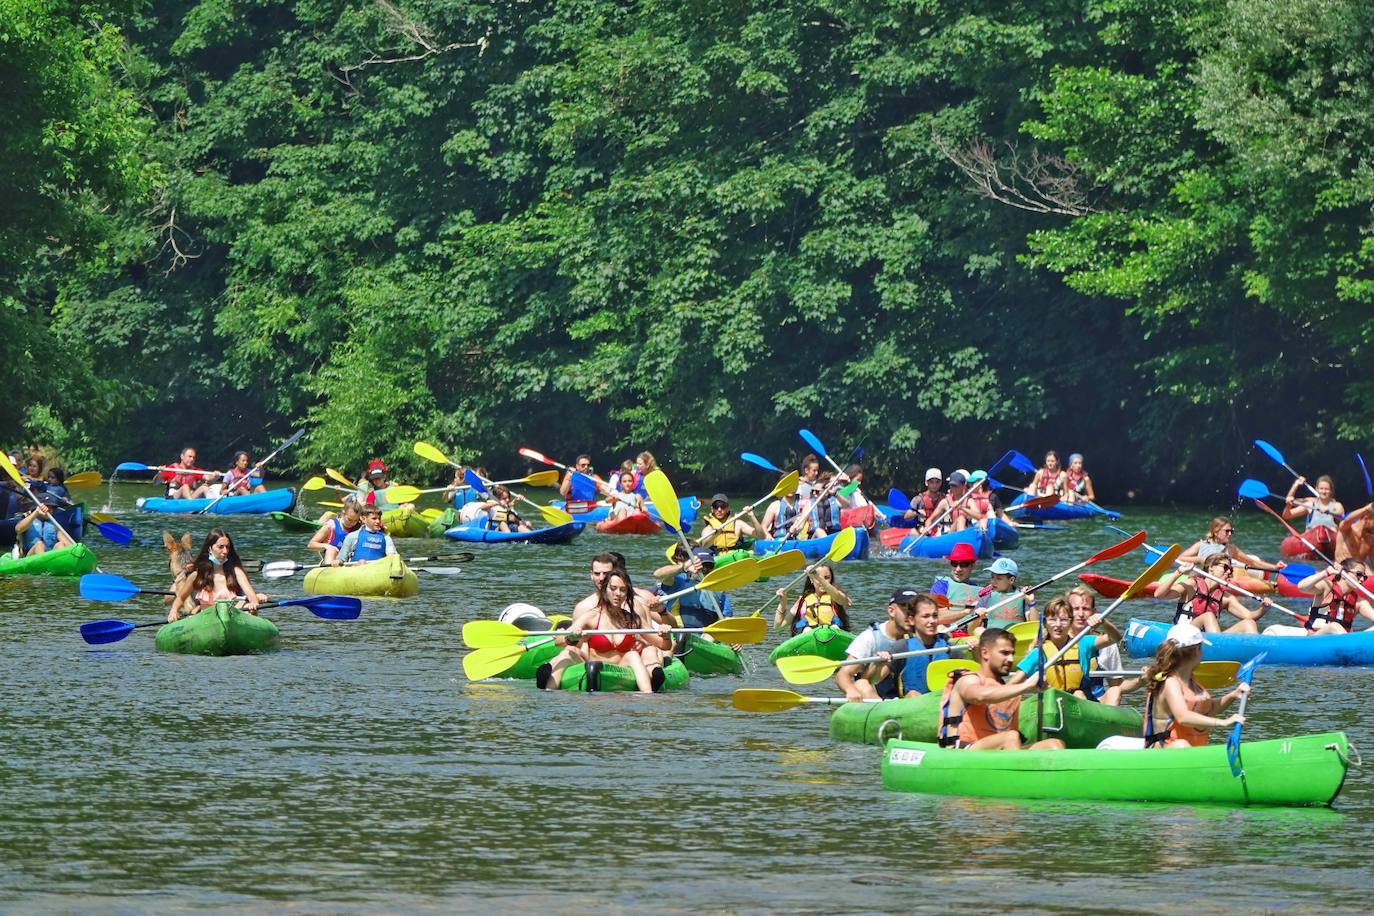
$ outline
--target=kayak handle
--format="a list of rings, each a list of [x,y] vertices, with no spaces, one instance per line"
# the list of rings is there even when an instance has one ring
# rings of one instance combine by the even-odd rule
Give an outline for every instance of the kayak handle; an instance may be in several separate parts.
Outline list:
[[[1353,767],[1357,769],[1362,769],[1362,758],[1357,748],[1347,740],[1347,746],[1349,753],[1342,752],[1338,744],[1334,743],[1326,745],[1325,749],[1333,750],[1347,767]]]
[[[889,726],[896,726],[895,740],[901,740],[903,736],[903,730],[900,721],[894,718],[888,718],[882,722],[877,731],[880,746],[884,746],[889,739],[887,737]]]

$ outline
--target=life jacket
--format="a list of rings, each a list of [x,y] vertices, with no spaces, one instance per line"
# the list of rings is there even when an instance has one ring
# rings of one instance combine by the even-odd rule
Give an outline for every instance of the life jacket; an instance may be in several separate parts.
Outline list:
[[[1353,589],[1348,590],[1342,587],[1340,577],[1329,570],[1327,575],[1330,598],[1325,604],[1314,603],[1304,624],[1307,629],[1312,630],[1318,625],[1319,621],[1327,621],[1339,624],[1348,632],[1352,630],[1357,611],[1359,596]]]
[[[917,506],[919,510],[920,519],[923,524],[932,518],[936,507],[943,498],[943,494],[940,493],[932,494],[928,490],[923,492],[919,495]]]
[[[513,527],[518,526],[522,519],[513,507],[498,505],[489,508],[489,529],[495,530],[503,523]]]
[[[1058,492],[1057,481],[1059,471],[1051,471],[1047,468],[1041,468],[1036,473],[1034,480],[1034,488],[1037,495],[1046,495]]]
[[[347,535],[351,532],[343,526],[339,518],[336,517],[331,520],[332,530],[330,538],[330,546],[337,548],[341,547],[343,542]],[[363,530],[360,528],[353,530]]]
[[[979,599],[979,591],[983,588],[975,583],[967,582],[959,582],[948,576],[938,576],[932,586],[932,593],[946,595],[952,608],[963,608],[969,600],[973,600],[976,604]],[[940,587],[943,582],[945,587]]]
[[[728,528],[713,528],[710,522],[706,522],[706,533],[715,532],[709,543],[711,549],[718,552],[735,548],[739,542],[740,538],[733,521]]]
[[[1226,596],[1225,588],[1199,576],[1193,576],[1194,593],[1193,598],[1177,603],[1174,623],[1186,620],[1193,620],[1209,612],[1215,614],[1219,623],[1221,616],[1221,608]]]
[[[898,670],[898,697],[904,696],[909,692],[913,691],[924,694],[930,691],[927,682],[927,669],[932,660],[941,657],[934,655],[915,656],[902,660],[903,664]],[[937,634],[932,644],[928,647],[917,637],[908,637],[904,651],[916,651],[949,645],[947,634]]]
[[[813,515],[817,527],[832,533],[840,529],[840,516],[841,508],[837,499],[833,495],[814,504]]]
[[[971,494],[966,501],[965,506],[974,506],[985,517],[990,516],[991,506],[991,498],[987,491],[980,487],[979,489]]]
[[[1071,469],[1065,471],[1066,478],[1065,483],[1066,490],[1081,494],[1085,491],[1086,487],[1085,481],[1087,476],[1086,471],[1081,470],[1076,472]]]
[[[1090,638],[1085,638],[1075,645],[1075,651],[1057,661],[1045,669],[1045,680],[1046,686],[1068,692],[1080,690],[1091,698],[1092,681],[1085,676],[1095,667],[1094,641]],[[1034,651],[1043,652],[1046,661],[1055,652],[1045,653],[1045,648],[1054,644],[1048,643]]]
[[[574,471],[568,471],[571,481],[568,499],[583,501],[595,501],[597,497],[597,489],[595,483],[590,476]]]
[[[791,524],[798,514],[801,501],[799,497],[796,503],[790,504],[784,498],[779,500],[779,510],[775,520],[773,536],[779,539],[787,537]]]
[[[1152,684],[1147,690],[1143,729],[1145,747],[1166,746],[1166,742],[1181,739],[1193,746],[1204,746],[1207,742],[1207,732],[1182,725],[1170,716],[1160,731],[1154,728],[1154,706],[1157,693],[1163,687]],[[1214,702],[1210,694],[1200,687],[1194,692],[1191,685],[1180,680],[1185,701],[1192,711],[1209,716],[1214,710]],[[1169,677],[1179,677],[1175,673]]]
[[[834,600],[830,594],[820,594],[813,592],[800,597],[801,605],[794,623],[794,630],[799,632],[805,629],[825,625],[831,625],[836,623],[837,617]]]
[[[997,626],[1001,624],[1011,624],[1026,620],[1027,600],[1023,594],[1017,600],[1009,601],[989,614],[987,626]],[[978,598],[977,606],[981,608],[989,608],[998,603],[1007,600],[1015,591],[1008,593],[992,591]]]
[[[370,532],[364,527],[357,530],[357,539],[351,560],[370,561],[380,559],[386,556],[386,534],[384,528],[374,532]]]
[[[970,673],[966,668],[951,672],[943,689],[940,714],[941,720],[936,740],[940,747],[965,747],[983,738],[1019,728],[1020,697],[1014,697],[997,703],[976,705],[966,705],[958,715],[950,715],[950,708],[955,682]],[[974,672],[981,682],[1001,685],[1005,683],[997,678],[986,679],[980,672]]]
[[[1317,500],[1313,499],[1307,516],[1306,529],[1310,530],[1314,528],[1327,528],[1333,531],[1337,530],[1337,523],[1334,513],[1320,508]],[[1325,506],[1329,509],[1332,502],[1328,501]]]

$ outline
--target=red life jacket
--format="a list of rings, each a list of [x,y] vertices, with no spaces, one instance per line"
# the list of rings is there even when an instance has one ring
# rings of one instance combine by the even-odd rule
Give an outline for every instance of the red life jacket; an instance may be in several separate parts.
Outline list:
[[[985,517],[990,513],[991,505],[990,497],[984,489],[980,488],[967,498],[966,505],[976,506],[979,512]]]
[[[1174,623],[1184,620],[1193,620],[1209,612],[1215,614],[1219,623],[1221,615],[1221,607],[1226,595],[1226,591],[1223,586],[1215,584],[1199,576],[1193,576],[1193,585],[1196,593],[1190,600],[1178,602]],[[1214,592],[1208,589],[1215,588]]]
[[[1076,493],[1081,493],[1083,490],[1083,482],[1087,475],[1085,471],[1080,471],[1076,472],[1071,469],[1065,470],[1066,478],[1066,489]]]
[[[1304,624],[1309,630],[1315,628],[1319,621],[1327,621],[1339,624],[1348,632],[1352,630],[1357,610],[1359,595],[1352,589],[1347,591],[1341,587],[1340,578],[1333,572],[1327,572],[1328,584],[1331,592],[1329,600],[1324,604],[1314,603]]]
[[[942,494],[935,494],[933,497],[928,490],[921,492],[919,500],[919,508],[922,521],[925,522],[931,518],[937,504],[943,498]]]
[[[1056,483],[1058,477],[1059,471],[1051,471],[1047,468],[1041,468],[1037,473],[1035,479],[1035,490],[1041,495],[1045,495],[1057,492]]]

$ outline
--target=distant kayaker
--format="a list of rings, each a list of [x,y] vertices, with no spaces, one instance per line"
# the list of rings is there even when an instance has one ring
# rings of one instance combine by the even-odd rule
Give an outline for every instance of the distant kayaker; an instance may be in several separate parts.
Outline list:
[[[845,630],[849,629],[848,609],[852,602],[850,596],[835,584],[835,570],[826,562],[808,573],[801,592],[794,601],[790,601],[785,587],[777,589],[778,604],[775,614],[774,627],[787,629],[794,635],[819,626],[833,625]]]
[[[51,507],[42,502],[40,496],[40,502],[21,517],[15,524],[14,532],[23,552],[27,556],[34,556],[59,547],[69,547],[74,545],[74,541],[56,524],[51,515]]]
[[[1301,476],[1295,478],[1285,498],[1284,517],[1290,519],[1305,518],[1306,538],[1330,557],[1338,531],[1338,521],[1346,514],[1343,505],[1334,498],[1334,482],[1329,475],[1321,475],[1316,484],[1317,497],[1295,498],[1299,487],[1306,483],[1306,478]],[[1306,552],[1310,549],[1298,542],[1302,552]]]
[[[1374,567],[1374,501],[1346,515],[1339,525],[1335,557],[1337,562],[1350,558],[1360,559],[1368,567]]]
[[[925,650],[949,645],[948,636],[939,632],[940,608],[934,597],[924,593],[910,595],[907,599],[915,605],[916,615],[905,645],[900,651],[905,652]],[[928,692],[927,671],[930,662],[950,655],[925,655],[899,660],[898,685],[900,695],[908,697],[918,696]]]
[[[961,468],[949,474],[948,485],[943,501],[935,507],[934,518],[941,518],[938,531],[930,534],[953,531],[961,531],[982,521],[984,517],[980,506],[974,503],[969,490],[969,472]]]
[[[582,454],[577,456],[571,470],[566,473],[559,489],[564,500],[595,502],[598,497],[598,488],[594,473],[590,455]]]
[[[1094,635],[1105,637],[1114,632],[1117,637],[1109,642],[1098,640],[1094,646],[1096,657],[1096,668],[1106,671],[1119,671],[1124,670],[1120,649],[1120,631],[1105,620],[1092,627]],[[1084,585],[1077,585],[1068,592],[1066,598],[1073,616],[1071,625],[1073,632],[1081,631],[1096,614],[1094,593]],[[1104,705],[1119,706],[1121,695],[1139,684],[1138,678],[1128,686],[1122,678],[1091,678],[1086,695]]]
[[[386,490],[389,486],[388,469],[384,462],[380,459],[374,459],[369,462],[365,476],[358,481],[357,488],[360,497],[365,505],[372,505],[379,504],[378,493]]]
[[[1220,617],[1223,610],[1237,618],[1237,622],[1226,629],[1225,632],[1258,634],[1258,622],[1273,603],[1269,597],[1262,597],[1259,610],[1251,610],[1234,594],[1221,585],[1199,575],[1188,576],[1196,568],[1217,578],[1229,581],[1233,574],[1233,562],[1226,554],[1212,553],[1197,567],[1190,563],[1182,564],[1162,577],[1157,584],[1154,598],[1161,600],[1178,599],[1174,623],[1186,622],[1208,632],[1222,632]]]
[[[987,569],[989,576],[989,588],[980,590],[976,606],[981,612],[979,627],[1006,628],[1015,623],[1038,619],[1035,595],[1029,593],[1014,597],[1018,592],[1016,585],[1019,569],[1015,561],[1007,557],[998,557]]]
[[[247,451],[240,450],[235,453],[229,469],[222,477],[222,483],[230,496],[250,493],[262,493],[267,491],[263,483],[260,469],[250,467],[250,457]]]
[[[664,589],[663,594],[673,593],[690,588],[694,582],[708,574],[714,569],[715,556],[708,548],[696,547],[689,555],[680,543],[673,546],[671,563],[656,570],[654,575]],[[668,603],[666,609],[669,613],[675,610],[684,627],[704,627],[724,617],[734,616],[729,595],[697,590]]]
[[[1176,747],[1205,746],[1208,730],[1228,727],[1245,721],[1242,715],[1233,715],[1225,719],[1217,718],[1211,713],[1223,712],[1233,703],[1249,692],[1249,684],[1243,683],[1217,700],[1194,680],[1193,674],[1202,657],[1202,645],[1207,643],[1198,627],[1187,622],[1179,622],[1170,627],[1164,641],[1159,644],[1154,661],[1145,669],[1143,678],[1147,686],[1144,725],[1145,747]]]
[[[847,658],[879,658],[883,660],[862,665],[840,665],[835,676],[835,683],[850,701],[855,702],[867,699],[890,699],[899,696],[895,666],[889,655],[903,650],[907,638],[915,628],[918,612],[914,597],[919,594],[914,588],[897,588],[887,606],[885,620],[871,624],[857,635],[846,650]]]
[[[241,600],[244,610],[255,615],[260,603],[268,600],[268,595],[256,591],[251,583],[234,546],[231,536],[225,529],[216,527],[208,533],[187,574],[178,579],[174,585],[175,594],[167,618],[168,622],[174,622],[182,616],[193,615],[221,600]]]
[[[1084,456],[1080,453],[1074,453],[1069,456],[1069,465],[1064,473],[1063,482],[1064,486],[1063,495],[1063,501],[1068,504],[1095,502],[1095,493],[1091,477],[1084,469]]]
[[[799,467],[799,482],[798,491],[801,499],[809,503],[812,498],[812,490],[818,486],[820,471],[820,459],[814,454],[808,454],[802,458]]]
[[[1046,662],[1065,646],[1072,637],[1084,627],[1102,631],[1100,635],[1092,631],[1076,643],[1067,654],[1052,665],[1045,673],[1045,683],[1049,687],[1071,692],[1082,699],[1091,699],[1092,680],[1085,677],[1092,669],[1098,653],[1103,647],[1114,647],[1120,642],[1122,634],[1116,627],[1095,613],[1087,614],[1081,626],[1075,622],[1075,616],[1067,597],[1057,596],[1047,603],[1044,616],[1044,646],[1032,648],[1018,666],[1021,671],[1028,674],[1039,669],[1043,658]]]
[[[894,520],[894,527],[904,527],[923,528],[935,518],[937,508],[945,498],[942,489],[944,479],[942,471],[937,467],[928,468],[925,475],[925,488],[915,499],[911,500],[911,508],[903,512],[899,520]]]
[[[365,504],[358,509],[363,527],[347,534],[339,548],[338,553],[330,565],[336,566],[349,565],[359,565],[397,554],[392,537],[384,531],[382,521],[382,510],[376,504]]]
[[[745,538],[764,539],[768,536],[762,522],[756,517],[752,508],[746,510],[740,518],[726,524],[732,513],[729,497],[723,493],[716,493],[711,500],[709,512],[703,523],[703,532],[695,543],[709,548],[717,553],[737,549]]]
[[[337,565],[336,561],[338,553],[348,535],[358,531],[363,527],[356,498],[350,494],[344,500],[338,515],[325,521],[312,537],[307,546],[309,550],[322,552],[322,565]]]
[[[207,481],[214,472],[207,472],[196,467],[197,453],[196,448],[188,447],[183,449],[177,462],[161,471],[157,478],[167,486],[167,497],[173,499],[193,499],[205,496],[207,488]]]
[[[1318,571],[1297,584],[1298,590],[1314,595],[1312,606],[1304,625],[1310,635],[1324,635],[1350,633],[1358,615],[1374,622],[1374,605],[1347,579],[1339,574],[1337,567]],[[1362,584],[1367,580],[1369,566],[1363,561],[1352,557],[1340,562],[1338,568]]]
[[[862,489],[864,470],[862,466],[854,462],[845,467],[840,482],[841,491],[851,483],[857,483],[855,489],[847,496],[837,494],[842,506],[846,508],[862,508],[872,503]]]
[[[635,478],[632,471],[622,471],[618,476],[619,489],[609,501],[608,519],[616,519],[635,514],[647,512],[645,501],[635,490]]]
[[[634,466],[635,478],[635,491],[647,499],[647,492],[644,488],[643,483],[644,478],[657,469],[656,460],[652,453],[646,450],[639,453],[635,460]]]
[[[841,518],[842,506],[837,496],[839,482],[835,475],[823,473],[818,478],[812,490],[810,513],[812,533],[812,537],[824,537],[839,531],[841,527]]]
[[[765,512],[762,522],[765,530],[769,532],[771,537],[780,539],[798,536],[807,519],[801,512],[802,503],[799,488],[773,501]]]
[[[624,665],[633,671],[639,692],[648,693],[661,691],[666,680],[663,667],[671,646],[668,624],[655,624],[651,617],[638,611],[632,597],[634,589],[627,573],[620,569],[613,569],[606,577],[599,592],[596,608],[576,615],[568,629],[554,640],[563,650],[536,672],[536,684],[541,689],[557,689],[565,669],[579,662],[586,662],[589,685],[593,690],[600,664]],[[657,633],[582,636],[583,631],[600,629],[657,629]]]
[[[533,530],[529,522],[520,516],[514,507],[514,500],[511,492],[506,486],[497,484],[490,488],[491,499],[486,503],[488,516],[488,529],[503,532],[528,532]]]
[[[956,543],[947,557],[950,567],[949,575],[939,576],[935,579],[930,590],[932,594],[945,596],[950,602],[949,608],[942,612],[941,623],[947,625],[962,619],[973,611],[981,594],[981,587],[971,580],[978,556],[968,543]]]
[[[67,475],[65,469],[60,466],[52,466],[45,472],[40,491],[43,495],[39,499],[48,505],[63,507],[70,505],[70,495],[65,483]]]
[[[975,672],[957,671],[952,673],[943,693],[937,742],[943,747],[977,750],[1023,750],[1019,726],[1020,696],[1036,688],[1040,682],[1038,674],[1014,671],[1015,640],[1005,629],[989,628],[980,636],[975,653],[980,668]],[[1066,747],[1062,740],[1050,737],[1023,747],[1032,750],[1057,750]]]
[[[1251,568],[1272,571],[1282,570],[1284,563],[1269,563],[1256,556],[1245,552],[1232,543],[1234,527],[1229,517],[1218,516],[1212,519],[1206,536],[1186,549],[1177,559],[1182,563],[1196,563],[1215,554],[1224,554],[1237,563]]]
[[[1050,450],[1045,455],[1043,466],[1036,471],[1031,483],[1024,489],[1026,493],[1033,497],[1053,494],[1063,496],[1065,487],[1064,482],[1065,474],[1060,464],[1057,452]]]

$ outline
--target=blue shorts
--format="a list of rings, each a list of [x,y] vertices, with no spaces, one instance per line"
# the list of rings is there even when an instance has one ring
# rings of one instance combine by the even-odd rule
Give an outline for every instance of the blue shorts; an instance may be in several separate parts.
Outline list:
[[[58,532],[56,524],[52,520],[45,521],[36,518],[29,528],[23,534],[23,551],[28,552],[41,539],[48,550],[54,549],[58,539]]]

